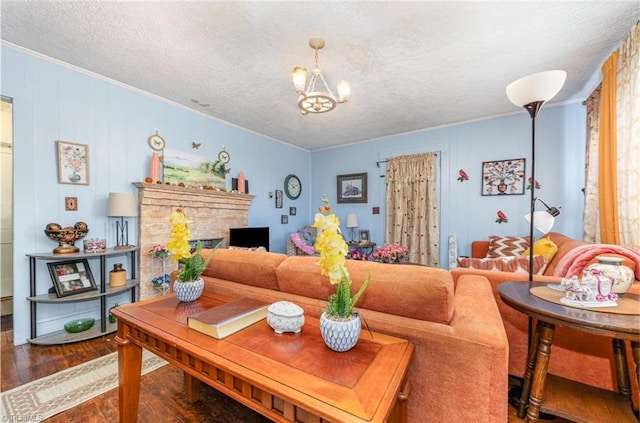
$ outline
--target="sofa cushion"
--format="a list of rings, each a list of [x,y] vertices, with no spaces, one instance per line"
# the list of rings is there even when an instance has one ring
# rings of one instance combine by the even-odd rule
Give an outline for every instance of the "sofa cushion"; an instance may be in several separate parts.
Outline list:
[[[450,273],[445,270],[415,265],[377,263],[368,261],[348,260],[346,266],[351,276],[353,293],[357,292],[369,272],[371,277],[370,285],[355,307],[422,320],[446,324],[452,319],[454,308],[453,281]],[[335,286],[331,285],[327,277],[320,274],[320,267],[316,264],[319,258],[300,256],[290,256],[276,269],[280,291],[318,299],[318,303],[326,303],[330,295],[335,292]]]
[[[467,258],[459,257],[458,260],[460,267],[476,269],[511,272],[515,273],[528,274],[529,270],[529,256],[513,256],[511,257],[481,258]],[[543,274],[547,263],[546,258],[542,255],[535,255],[534,259],[533,274],[538,275]]]
[[[540,239],[534,242],[533,251],[535,255],[543,255],[546,259],[547,263],[551,262],[553,258],[556,254],[558,250],[557,246],[548,236]],[[530,253],[530,249],[528,248],[523,252],[522,256],[528,257]]]
[[[500,236],[494,235],[489,237],[489,249],[486,257],[505,257],[522,255],[522,254],[529,245],[529,237],[505,236]]]
[[[279,290],[276,272],[276,268],[287,256],[283,254],[279,254],[241,249],[217,249],[203,274],[205,276],[243,283],[248,285],[276,290]],[[204,258],[208,254],[205,249]]]

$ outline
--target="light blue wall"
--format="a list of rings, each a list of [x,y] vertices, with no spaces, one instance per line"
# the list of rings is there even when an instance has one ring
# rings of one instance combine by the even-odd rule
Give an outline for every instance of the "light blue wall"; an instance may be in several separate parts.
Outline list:
[[[191,142],[202,142],[199,154],[215,157],[224,144],[231,155],[231,176],[243,170],[255,197],[249,212],[249,226],[270,226],[272,251],[284,252],[286,237],[293,231],[311,222],[323,193],[327,194],[341,220],[349,212],[357,213],[361,229],[369,229],[373,242],[384,243],[385,189],[383,176],[387,165],[376,166],[376,161],[396,156],[437,150],[440,159],[439,196],[441,211],[441,266],[446,268],[446,239],[449,234],[457,235],[460,255],[469,255],[471,240],[485,239],[492,234],[526,234],[529,227],[522,217],[529,209],[529,196],[481,197],[481,167],[483,161],[526,157],[529,175],[531,121],[527,113],[515,110],[513,115],[373,140],[341,148],[309,152],[216,120],[156,98],[7,46],[1,46],[1,94],[14,99],[14,336],[16,343],[24,343],[29,336],[28,269],[27,253],[51,251],[56,245],[42,233],[47,223],[56,222],[67,225],[83,219],[90,227],[89,237],[107,238],[109,246],[114,244],[113,221],[105,217],[108,192],[136,192],[131,183],[146,178],[151,151],[147,145],[147,137],[157,129],[173,150],[191,151]],[[539,194],[549,205],[562,205],[562,213],[554,230],[578,238],[582,237],[583,182],[585,123],[585,107],[577,104],[543,108],[537,119],[537,178],[543,185]],[[87,186],[57,184],[55,140],[64,140],[89,144],[91,166],[91,184]],[[336,174],[368,172],[368,204],[336,204]],[[72,305],[38,307],[39,333],[60,329],[63,323],[77,317],[86,317],[91,307],[79,303]],[[283,209],[276,209],[267,192],[283,189],[284,178],[291,173],[298,175],[303,183],[303,193],[296,202],[285,198]],[[44,265],[38,267],[38,293],[44,292],[52,285]],[[78,196],[79,210],[75,212],[64,211],[64,196]],[[280,225],[280,214],[288,214],[290,205],[297,207],[297,216],[289,216],[289,225]],[[495,223],[496,210],[503,210],[511,220],[505,224]],[[471,180],[461,183],[456,180],[459,168],[467,171]],[[135,243],[135,231],[130,230],[130,243]],[[380,207],[380,215],[371,214],[374,206]]]

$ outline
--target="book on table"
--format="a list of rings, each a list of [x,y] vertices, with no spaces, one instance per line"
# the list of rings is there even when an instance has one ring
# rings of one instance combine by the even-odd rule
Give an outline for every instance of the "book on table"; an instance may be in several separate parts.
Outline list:
[[[261,301],[249,298],[242,298],[189,316],[187,320],[189,327],[218,339],[222,339],[265,318],[269,304]]]

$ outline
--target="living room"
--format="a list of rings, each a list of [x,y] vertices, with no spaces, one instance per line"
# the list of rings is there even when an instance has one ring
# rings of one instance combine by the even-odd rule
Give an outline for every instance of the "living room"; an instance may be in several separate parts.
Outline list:
[[[147,142],[150,135],[160,133],[169,148],[215,158],[221,150],[230,154],[227,188],[242,170],[253,198],[248,214],[248,226],[270,227],[270,251],[285,252],[285,241],[292,232],[311,223],[323,193],[335,197],[337,174],[368,173],[368,202],[364,204],[334,204],[336,214],[342,219],[349,213],[357,213],[360,229],[369,229],[373,243],[384,244],[385,222],[385,164],[379,163],[390,157],[436,151],[439,157],[440,267],[447,268],[447,236],[456,235],[459,255],[469,255],[471,242],[492,235],[528,234],[528,224],[523,218],[530,206],[525,194],[494,198],[481,195],[482,162],[526,157],[530,166],[531,140],[529,115],[513,106],[506,113],[484,116],[454,123],[364,138],[342,146],[303,148],[221,120],[135,87],[3,40],[2,47],[2,95],[12,99],[14,132],[13,151],[13,234],[13,307],[15,344],[25,343],[29,335],[29,282],[27,253],[53,250],[55,244],[42,233],[50,221],[72,226],[77,220],[89,223],[89,238],[105,238],[108,245],[115,245],[115,220],[106,216],[109,192],[137,192],[132,183],[145,181],[153,152]],[[536,177],[542,184],[545,202],[563,207],[553,230],[581,240],[586,130],[584,100],[599,83],[601,64],[638,21],[637,7],[618,29],[624,36],[605,48],[606,54],[591,59],[592,78],[568,101],[545,106],[536,120]],[[58,184],[55,145],[58,140],[89,144],[91,181],[89,185]],[[300,116],[288,73],[291,66],[312,61],[306,38],[286,41],[301,46],[298,62],[283,63],[282,77],[289,86],[281,94],[291,105],[291,120],[301,120],[295,125],[312,125],[313,119],[327,117],[323,123],[331,127],[333,117],[359,105],[356,98],[372,87],[352,85],[352,100],[325,116]],[[302,193],[297,200],[284,199],[283,208],[276,208],[270,193],[283,189],[284,179],[294,173],[302,182]],[[40,326],[46,332],[85,312],[67,305],[41,316]],[[493,94],[509,104],[503,89],[515,78],[556,65],[552,59],[543,67],[522,63],[521,72],[505,78],[504,85]],[[336,61],[341,51],[329,50],[331,35],[310,33],[308,37],[319,35],[327,38],[327,48],[320,52],[320,66]],[[183,65],[171,62],[153,72],[171,74],[184,70]],[[137,244],[137,219],[129,219],[129,243]],[[65,211],[65,197],[77,197],[77,211]],[[191,78],[220,79],[219,75],[202,74],[195,69]],[[46,269],[40,269],[41,290],[48,288]],[[410,111],[415,105],[405,105],[399,92],[396,107]],[[506,213],[510,222],[495,222],[498,209]],[[471,178],[463,182],[456,180],[462,168]],[[425,75],[424,94],[435,89]],[[467,101],[482,109],[482,100],[470,97]],[[200,98],[201,102],[215,102],[216,98]],[[288,214],[287,224],[282,223],[281,215]],[[296,207],[295,215],[289,214],[290,207]],[[246,67],[254,71],[250,59]]]

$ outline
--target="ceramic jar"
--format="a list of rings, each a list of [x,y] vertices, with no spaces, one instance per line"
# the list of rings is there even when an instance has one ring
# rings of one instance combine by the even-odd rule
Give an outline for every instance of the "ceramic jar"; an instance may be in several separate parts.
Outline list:
[[[282,334],[280,333],[288,332],[299,333],[305,321],[303,309],[295,304],[287,301],[280,301],[270,305],[268,308],[267,319],[268,324],[274,329],[275,333]]]
[[[113,270],[110,271],[109,276],[109,282],[110,286],[115,287],[122,286],[126,284],[126,270],[122,267],[122,263],[115,263]]]
[[[185,282],[176,280],[173,285],[173,289],[176,296],[180,301],[185,302],[191,302],[196,300],[202,295],[204,288],[204,281],[201,277],[195,281],[189,281]]]
[[[598,270],[603,276],[610,278],[613,282],[612,292],[621,295],[627,292],[631,286],[635,278],[633,270],[628,267],[622,265],[623,258],[619,257],[607,256],[601,255],[603,256],[597,256],[598,263],[590,265],[587,269],[590,271],[594,269]]]
[[[320,329],[322,337],[326,345],[331,349],[338,352],[342,352],[350,350],[356,345],[360,335],[361,329],[361,317],[357,314],[353,314],[349,320],[337,320],[327,315],[326,312],[323,312],[320,319]]]

